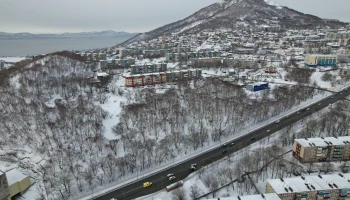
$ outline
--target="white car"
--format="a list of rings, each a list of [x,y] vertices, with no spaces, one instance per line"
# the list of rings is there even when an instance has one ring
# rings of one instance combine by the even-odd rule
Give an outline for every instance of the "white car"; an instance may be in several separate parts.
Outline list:
[[[174,176],[173,173],[171,173],[167,175],[167,177],[171,177]]]
[[[175,179],[177,177],[173,176],[170,176],[169,179],[170,181]]]
[[[270,130],[267,130],[267,132],[270,132]]]
[[[274,123],[276,124],[280,123],[280,120],[278,120]]]

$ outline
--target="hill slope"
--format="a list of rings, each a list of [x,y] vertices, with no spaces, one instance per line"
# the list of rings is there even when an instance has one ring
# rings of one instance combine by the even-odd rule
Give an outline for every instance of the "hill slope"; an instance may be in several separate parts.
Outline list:
[[[146,33],[140,34],[126,41],[122,45],[128,44],[136,41],[153,39],[165,35],[169,35],[172,33],[196,33],[202,30],[207,29],[214,30],[220,28],[236,28],[237,26],[246,27],[251,26],[256,27],[264,25],[277,26],[284,28],[310,28],[320,26],[344,26],[346,23],[338,22],[325,22],[325,20],[315,16],[302,13],[289,8],[280,6],[273,2],[266,0],[226,0],[221,3],[215,3],[202,9],[190,16],[184,19],[161,27]]]

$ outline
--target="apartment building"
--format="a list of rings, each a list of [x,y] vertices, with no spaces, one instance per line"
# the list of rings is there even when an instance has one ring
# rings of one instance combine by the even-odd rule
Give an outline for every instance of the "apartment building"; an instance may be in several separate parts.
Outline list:
[[[338,76],[340,76],[342,78],[350,78],[350,68],[340,68],[339,71]]]
[[[305,65],[310,67],[323,66],[336,66],[338,57],[336,56],[338,55],[307,55],[305,58]]]
[[[286,200],[302,200],[300,199],[311,200],[324,199],[335,200],[350,199],[350,174],[332,174],[332,175],[304,176],[299,177],[287,178],[273,179],[267,180],[266,189],[266,193],[276,193],[281,199]]]
[[[301,162],[303,163],[318,162],[342,161],[350,160],[350,136],[345,136],[341,137],[311,138],[299,139],[295,139],[293,146],[293,156]]]
[[[234,197],[220,198],[220,200],[281,200],[281,199],[278,195],[274,193],[270,193],[270,194],[251,195],[241,196]],[[216,199],[208,199],[211,200],[218,200],[218,198],[214,198]]]
[[[168,82],[173,82],[191,80],[201,78],[202,70],[198,69],[192,69],[188,70],[170,71],[153,73],[143,74],[136,74],[124,76],[125,82],[125,86],[128,87],[136,87],[150,85],[162,84]]]
[[[148,73],[163,72],[167,71],[167,64],[165,63],[160,63],[156,64],[152,63],[147,63],[149,64],[137,65],[139,64],[133,65],[131,65],[131,74],[137,74]]]

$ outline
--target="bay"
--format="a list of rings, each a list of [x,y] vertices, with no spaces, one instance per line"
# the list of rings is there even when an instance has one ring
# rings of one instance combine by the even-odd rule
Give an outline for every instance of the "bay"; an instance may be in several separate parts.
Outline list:
[[[50,38],[11,39],[0,39],[0,56],[29,56],[41,54],[45,54],[58,51],[69,50],[87,50],[99,48],[111,47],[116,45],[130,38],[129,36],[112,37],[104,36],[98,37],[84,37]]]

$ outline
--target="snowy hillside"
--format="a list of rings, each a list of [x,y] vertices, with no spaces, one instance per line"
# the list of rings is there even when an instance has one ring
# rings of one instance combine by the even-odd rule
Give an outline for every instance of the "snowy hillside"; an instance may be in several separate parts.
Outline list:
[[[230,28],[234,29],[238,27],[243,23],[247,26],[257,27],[265,24],[274,27],[289,28],[293,28],[297,27],[302,28],[310,28],[313,26],[325,25],[334,26],[344,26],[346,23],[338,22],[325,22],[323,19],[296,11],[287,7],[283,7],[269,0],[228,0],[224,1],[220,1],[202,9],[190,16],[184,19],[161,27],[146,33],[140,34],[121,44],[124,45],[143,40],[147,40],[157,38],[163,36],[168,36],[174,33],[197,33],[205,29],[214,30],[222,28],[226,29]]]

